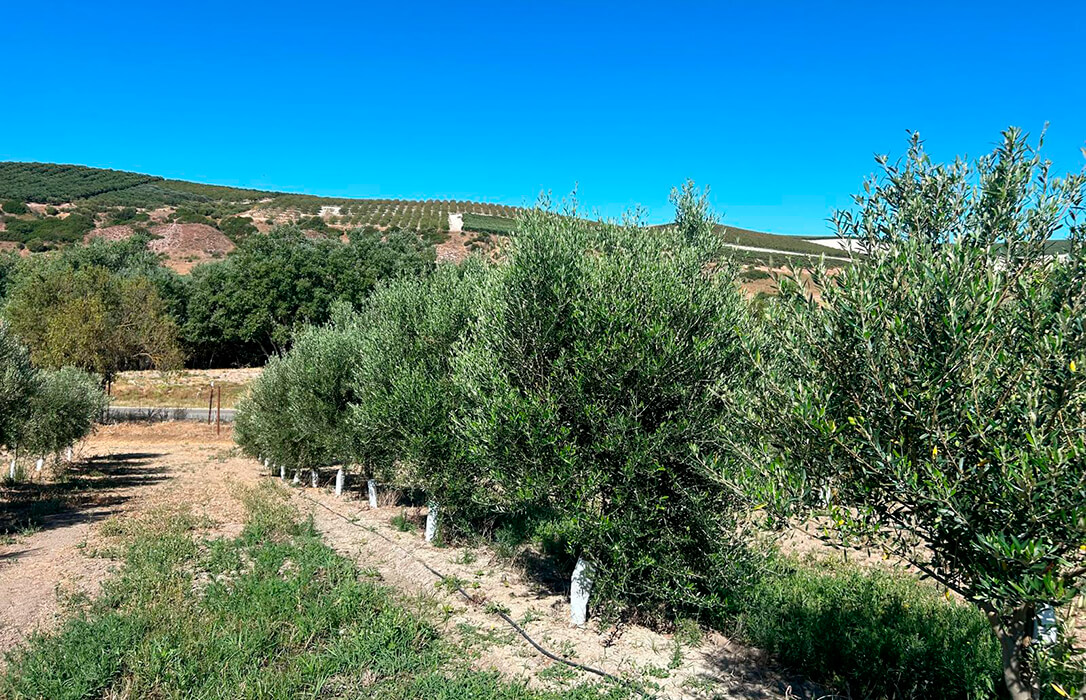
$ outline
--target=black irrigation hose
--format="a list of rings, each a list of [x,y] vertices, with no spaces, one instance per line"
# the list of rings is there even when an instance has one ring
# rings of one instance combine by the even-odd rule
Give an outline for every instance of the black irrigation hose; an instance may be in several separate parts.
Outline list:
[[[561,657],[548,650],[535,641],[523,628],[500,609],[493,609],[498,615],[527,641],[530,645],[547,658],[565,665],[603,678],[628,687],[644,696],[651,697],[643,690],[630,681],[593,667],[575,662]],[[304,492],[298,491],[301,497],[321,507],[349,524],[376,535],[400,550],[443,582],[452,580],[423,561],[412,552],[379,531],[365,528],[357,522],[340,513],[321,502],[308,496]],[[479,601],[468,594],[458,583],[456,589],[466,601],[474,605],[479,605]]]

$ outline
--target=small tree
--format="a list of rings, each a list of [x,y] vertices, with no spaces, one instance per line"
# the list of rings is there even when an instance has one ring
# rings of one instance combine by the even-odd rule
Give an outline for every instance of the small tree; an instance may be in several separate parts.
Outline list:
[[[11,291],[5,313],[12,331],[28,346],[34,365],[47,368],[73,366],[103,375],[108,380],[119,370],[153,368],[169,369],[181,366],[183,357],[177,338],[177,329],[153,283],[145,277],[120,275],[98,265],[75,269],[64,266],[43,265],[20,273]]]
[[[29,360],[29,356],[25,348],[20,345],[4,323],[0,320],[0,446],[9,449],[14,449],[30,411],[30,400],[37,388],[37,378]]]
[[[28,418],[21,431],[20,447],[33,454],[41,456],[57,453],[81,440],[88,435],[104,410],[107,402],[98,377],[81,370],[69,367],[58,370],[41,372],[39,388],[31,397],[29,403],[30,408]]]
[[[746,303],[735,283],[736,267],[723,255],[704,196],[689,184],[674,194],[678,225],[662,228],[592,222],[545,211],[533,211],[518,222],[507,265],[500,268],[483,302],[473,342],[457,358],[457,387],[465,398],[457,416],[469,472],[490,489],[486,496],[512,522],[535,519],[552,535],[564,539],[570,552],[594,563],[598,576],[592,596],[617,606],[633,605],[645,616],[680,614],[709,615],[723,611],[728,595],[744,585],[758,554],[741,532],[750,503],[724,450],[723,437],[741,429],[732,408],[735,392],[743,392],[752,370],[739,342],[750,326]]]
[[[361,321],[362,335],[355,361],[351,431],[355,460],[377,477],[396,481],[399,485],[422,488],[440,501],[448,523],[454,526],[458,520],[471,520],[479,511],[474,477],[457,459],[456,437],[452,417],[458,398],[452,382],[452,362],[456,346],[468,332],[477,315],[487,268],[475,259],[458,266],[441,266],[429,278],[403,278],[379,287],[364,308]]]
[[[1005,683],[1013,699],[1039,697],[1034,626],[1039,605],[1063,605],[1080,591],[1086,564],[1086,241],[1075,217],[1081,214],[1085,178],[1080,174],[1057,180],[1019,131],[1011,129],[994,152],[973,164],[933,165],[915,135],[904,163],[895,166],[880,158],[884,172],[857,197],[858,211],[837,217],[838,232],[859,242],[867,256],[832,276],[816,271],[820,302],[798,277],[782,281],[782,303],[768,323],[779,352],[761,357],[780,391],[767,394],[767,428],[830,511],[845,543],[859,537],[906,561],[985,611],[1002,648]],[[1070,240],[1057,246],[1053,236],[1067,230]]]

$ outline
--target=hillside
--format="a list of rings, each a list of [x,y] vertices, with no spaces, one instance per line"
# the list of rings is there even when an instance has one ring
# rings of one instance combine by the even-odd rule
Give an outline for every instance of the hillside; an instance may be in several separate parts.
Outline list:
[[[166,254],[172,266],[184,272],[197,262],[224,255],[245,236],[268,231],[277,224],[294,223],[318,237],[339,237],[354,228],[415,230],[427,242],[436,246],[439,259],[459,259],[471,251],[490,247],[493,237],[512,234],[521,208],[491,203],[454,200],[419,200],[334,198],[202,184],[122,171],[46,163],[0,162],[0,247],[39,251],[100,236],[115,239],[141,233],[167,238],[152,247]],[[787,263],[791,256],[833,255],[833,251],[793,236],[766,233],[722,226],[727,242],[752,264]]]

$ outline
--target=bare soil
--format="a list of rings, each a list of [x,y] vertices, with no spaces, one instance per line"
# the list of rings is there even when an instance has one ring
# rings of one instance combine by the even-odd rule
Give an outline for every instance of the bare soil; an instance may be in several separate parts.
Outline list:
[[[101,427],[81,448],[76,462],[61,479],[45,473],[33,479],[0,487],[0,532],[10,533],[0,540],[0,657],[35,630],[50,630],[64,613],[64,601],[75,594],[95,595],[116,564],[112,560],[92,555],[101,544],[97,532],[104,523],[162,509],[179,510],[187,508],[213,525],[213,531],[228,535],[240,532],[246,514],[231,485],[256,481],[258,477],[251,460],[235,457],[229,427],[216,437],[214,428],[198,424],[169,423],[150,425],[129,424]]]
[[[544,574],[535,565],[511,564],[485,548],[434,546],[425,542],[422,532],[425,510],[392,506],[371,510],[358,492],[337,498],[326,489],[296,489],[295,503],[312,517],[328,544],[397,589],[430,599],[434,606],[448,613],[443,632],[469,646],[476,645],[476,668],[498,668],[504,673],[528,679],[530,685],[552,687],[552,668],[558,664],[541,655],[487,607],[500,606],[540,644],[563,657],[619,676],[655,683],[665,697],[748,698],[809,697],[814,688],[776,668],[762,653],[715,633],[708,633],[697,647],[676,641],[676,637],[635,625],[603,626],[591,621],[584,629],[569,624],[568,573]],[[456,581],[476,600],[470,604],[458,593],[443,585],[427,566]],[[402,514],[419,526],[406,533],[393,526],[391,520]],[[569,677],[575,681],[591,680],[591,676],[578,670]],[[322,475],[330,481],[335,474]]]

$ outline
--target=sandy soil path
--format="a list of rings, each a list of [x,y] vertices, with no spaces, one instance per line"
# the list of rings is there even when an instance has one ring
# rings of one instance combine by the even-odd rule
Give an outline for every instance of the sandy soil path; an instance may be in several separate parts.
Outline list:
[[[206,516],[223,535],[240,532],[245,512],[229,485],[256,481],[258,477],[252,462],[235,456],[228,427],[217,437],[213,428],[197,424],[166,423],[151,425],[128,424],[102,427],[83,445],[78,461],[63,480],[44,480],[7,486],[0,490],[0,531],[27,531],[0,540],[0,657],[36,629],[50,629],[63,611],[63,601],[72,594],[95,595],[116,564],[111,560],[87,555],[95,546],[97,529],[109,518],[147,512],[157,508],[191,508],[195,515]]]

